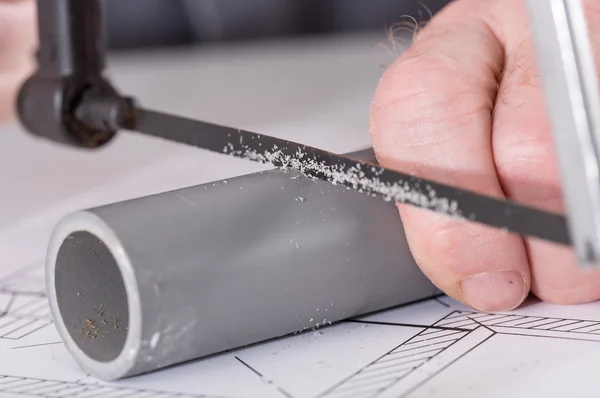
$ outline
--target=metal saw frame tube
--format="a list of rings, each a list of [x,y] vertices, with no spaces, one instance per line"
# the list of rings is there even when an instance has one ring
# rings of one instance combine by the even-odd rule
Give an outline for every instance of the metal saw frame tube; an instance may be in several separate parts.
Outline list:
[[[293,170],[275,169],[268,171],[122,202],[74,213],[64,218],[54,230],[49,244],[46,267],[47,289],[52,314],[61,337],[78,364],[92,376],[105,380],[116,380],[286,335],[325,327],[335,322],[429,297],[440,293],[422,273],[411,256],[395,204],[321,181],[311,179]],[[372,160],[374,156],[370,150],[354,155]]]
[[[545,97],[546,107],[557,157],[563,198],[567,212],[568,232],[580,266],[587,271],[600,268],[600,93],[595,61],[583,2],[579,0],[528,0],[526,4],[537,55]]]

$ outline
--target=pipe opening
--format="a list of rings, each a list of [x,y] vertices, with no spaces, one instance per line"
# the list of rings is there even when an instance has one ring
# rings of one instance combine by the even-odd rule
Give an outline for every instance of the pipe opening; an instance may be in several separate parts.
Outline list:
[[[128,300],[122,275],[115,259],[108,248],[100,239],[88,232],[79,231],[71,234],[64,240],[58,252],[55,269],[55,286],[57,302],[62,320],[72,339],[83,352],[92,359],[101,362],[110,362],[119,356],[126,342],[129,324]]]

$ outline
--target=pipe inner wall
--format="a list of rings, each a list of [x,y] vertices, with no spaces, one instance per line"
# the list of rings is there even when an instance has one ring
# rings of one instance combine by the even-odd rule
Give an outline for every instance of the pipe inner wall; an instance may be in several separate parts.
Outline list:
[[[93,360],[107,362],[115,360],[123,350],[129,326],[128,300],[122,275],[115,259],[105,244],[97,237],[86,231],[76,231],[67,237],[60,248],[57,256],[55,274],[56,297],[61,317],[74,343]]]

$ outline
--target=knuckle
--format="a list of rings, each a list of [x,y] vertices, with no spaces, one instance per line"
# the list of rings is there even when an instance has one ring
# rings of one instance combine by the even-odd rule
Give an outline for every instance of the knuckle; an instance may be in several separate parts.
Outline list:
[[[397,61],[386,73],[378,86],[371,106],[370,123],[370,134],[376,152],[380,155],[395,158],[401,157],[408,161],[419,160],[432,155],[431,149],[445,146],[450,142],[465,136],[456,130],[464,128],[472,128],[474,121],[489,119],[489,114],[492,104],[485,90],[479,85],[467,84],[468,79],[465,72],[451,56],[432,52],[422,53],[409,53]],[[455,101],[458,96],[461,101]]]
[[[456,86],[457,78],[463,74],[458,61],[451,56],[437,52],[425,52],[415,46],[402,55],[384,74],[374,96],[379,104],[411,103],[424,101],[427,105],[434,99],[430,93],[434,91],[438,91],[449,85]]]
[[[545,163],[546,152],[540,149],[536,141],[532,144],[528,143],[520,143],[508,146],[497,152],[495,157],[497,174],[500,179],[506,181],[510,181],[522,179],[532,174],[537,174],[535,168],[541,163]]]
[[[461,228],[465,228],[454,221],[441,220],[441,216],[427,215],[423,214],[415,221],[421,224],[417,226],[412,223],[408,224],[408,233],[414,232],[412,237],[415,242],[415,246],[417,255],[417,262],[437,263],[450,264],[460,261],[461,252],[462,248],[466,247],[465,235]]]

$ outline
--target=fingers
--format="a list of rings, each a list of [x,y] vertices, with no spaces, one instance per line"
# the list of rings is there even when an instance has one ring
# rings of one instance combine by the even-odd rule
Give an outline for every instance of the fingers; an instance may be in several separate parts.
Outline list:
[[[36,41],[35,10],[35,4],[33,0],[0,0],[0,122],[6,121],[14,117],[14,104],[18,89],[23,81],[32,72],[34,64],[33,53]]]
[[[447,6],[419,35],[416,42],[385,74],[377,90],[371,112],[371,130],[374,147],[381,165],[502,198],[503,192],[495,171],[491,143],[492,122],[491,115],[497,90],[497,82],[503,63],[503,49],[492,29],[484,19],[489,11],[489,2],[462,0]],[[411,251],[422,270],[436,285],[449,295],[475,308],[491,311],[511,309],[519,305],[527,295],[531,284],[525,248],[521,238],[481,225],[458,221],[406,206],[399,206]]]
[[[506,194],[516,201],[556,212],[564,212],[557,161],[545,107],[544,96],[531,37],[528,32],[526,14],[522,1],[511,1],[516,12],[503,20],[505,36],[506,57],[494,119],[493,146],[498,175]],[[592,301],[600,298],[600,272],[583,272],[577,264],[573,250],[535,239],[526,239],[531,268],[533,293],[545,301],[568,304]],[[600,52],[600,8],[596,6],[587,10],[596,55]],[[591,4],[596,0],[587,2]]]
[[[24,63],[33,56],[32,50],[36,40],[34,0],[12,0],[10,1],[0,0],[0,55],[0,71],[12,71],[22,68]]]

